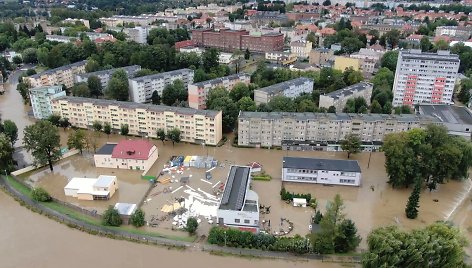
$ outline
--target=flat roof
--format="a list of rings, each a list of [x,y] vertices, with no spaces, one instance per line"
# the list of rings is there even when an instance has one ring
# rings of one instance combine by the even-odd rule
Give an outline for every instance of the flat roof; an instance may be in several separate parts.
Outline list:
[[[352,172],[361,172],[359,165],[357,160],[344,160],[332,159],[310,158],[288,157],[283,157],[283,168],[292,168],[303,169],[320,170],[339,171]]]
[[[85,60],[81,61],[67,65],[62,66],[57,68],[52,69],[41,72],[41,73],[30,76],[28,77],[32,78],[37,79],[41,77],[41,75],[48,75],[54,73],[58,71],[70,69],[70,68],[79,66],[84,65],[86,65],[87,61],[88,60]]]
[[[96,187],[107,187],[117,179],[117,177],[116,176],[106,175],[100,175],[94,185]]]
[[[472,113],[469,109],[465,107],[453,106],[444,104],[440,105],[436,105],[430,104],[432,105],[419,105],[420,113],[431,116],[436,118],[440,121],[444,123],[459,124],[463,124],[472,125]]]
[[[255,89],[261,91],[269,93],[267,94],[272,94],[281,92],[287,89],[292,86],[296,86],[301,85],[307,82],[309,82],[313,83],[313,80],[305,77],[300,77],[298,78],[297,78],[280,83],[272,85],[267,87],[257,89]]]
[[[126,203],[116,203],[114,207],[116,209],[117,209],[119,214],[121,215],[125,215],[129,216],[135,212],[137,206],[136,204]]]
[[[202,87],[209,84],[213,85],[215,84],[219,84],[226,80],[232,80],[241,79],[242,77],[246,77],[250,79],[250,75],[246,73],[237,73],[239,74],[235,74],[227,76],[217,78],[209,80],[198,82],[192,84],[198,87]]]
[[[123,70],[127,73],[140,71],[139,70],[142,68],[138,65],[130,65],[132,66],[128,66],[117,68],[115,68],[104,70],[93,72],[85,73],[81,74],[77,74],[77,76],[82,77],[98,76],[106,74],[110,74],[110,75],[119,70]]]
[[[117,144],[115,143],[108,143],[104,145],[94,154],[101,155],[111,155],[113,151],[113,150]]]
[[[373,86],[371,83],[365,82],[361,82],[356,84],[331,92],[325,95],[326,96],[331,97],[337,99],[341,97],[352,95],[355,92],[359,92],[370,88],[371,90]]]
[[[129,80],[139,82],[143,82],[148,79],[159,79],[166,76],[172,76],[181,74],[186,73],[193,73],[193,70],[186,68],[182,69],[180,69],[161,73],[148,75],[135,78],[132,78]]]
[[[226,210],[237,210],[239,211],[243,208],[246,195],[247,186],[249,182],[250,176],[250,167],[244,166],[231,166],[225,186],[219,209]]]

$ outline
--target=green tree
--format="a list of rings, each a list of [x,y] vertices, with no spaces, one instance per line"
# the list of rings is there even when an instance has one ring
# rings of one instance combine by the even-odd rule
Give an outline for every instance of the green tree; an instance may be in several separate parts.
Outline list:
[[[417,218],[419,205],[420,191],[421,184],[419,180],[415,185],[415,186],[408,200],[407,205],[405,211],[407,218],[412,219],[413,219]]]
[[[108,86],[106,92],[106,96],[109,98],[114,99],[120,101],[127,101],[129,98],[129,87],[127,75],[125,71],[121,69],[114,72],[108,84]]]
[[[157,133],[156,133],[159,140],[161,140],[164,145],[164,142],[166,138],[166,134],[164,130],[164,129],[159,128],[157,131]]]
[[[13,157],[14,149],[12,145],[11,144],[10,140],[5,134],[0,132],[0,170],[5,170],[8,172],[12,171],[14,168],[14,162]]]
[[[65,131],[70,125],[71,127],[71,124],[68,119],[69,118],[61,118],[59,121],[59,126],[63,128],[64,130]]]
[[[129,129],[128,124],[122,124],[120,128],[120,134],[126,136],[129,134]]]
[[[92,127],[95,130],[93,131],[100,132],[102,130],[103,126],[101,123],[102,122],[96,121],[94,121]]]
[[[103,90],[100,78],[96,76],[92,75],[93,76],[88,77],[87,81],[87,85],[89,89],[90,95],[96,97],[103,95]]]
[[[189,217],[187,220],[186,229],[190,234],[195,234],[199,224],[198,225],[197,219],[193,217]]]
[[[420,42],[420,47],[423,52],[427,52],[431,50],[433,46],[429,40],[430,39],[426,36],[423,36]]]
[[[297,106],[297,112],[315,112],[316,110],[316,106],[314,102],[310,99],[305,99],[301,101],[300,101],[298,105]]]
[[[360,139],[357,135],[353,134],[349,134],[347,135],[346,135],[345,139],[341,141],[341,146],[342,150],[347,152],[348,157],[349,159],[351,154],[355,154],[361,151],[361,144],[362,144]]]
[[[9,139],[11,143],[12,147],[14,147],[14,145],[18,139],[18,129],[16,125],[13,121],[9,120],[5,120],[3,124],[3,132]]]
[[[102,217],[102,224],[106,226],[119,226],[122,224],[122,220],[119,214],[118,210],[111,206],[109,206],[107,210],[104,213]]]
[[[361,239],[357,233],[357,229],[354,222],[349,219],[344,219],[339,225],[337,229],[336,235],[334,239],[334,249],[336,253],[346,253],[355,250],[360,243]]]
[[[156,91],[155,90],[152,94],[151,99],[152,104],[159,105],[161,103],[161,99],[158,92]]]
[[[54,126],[58,127],[60,126],[60,122],[61,118],[59,115],[54,114],[50,115],[47,119],[47,121],[51,122]]]
[[[370,108],[370,112],[373,113],[379,114],[382,113],[382,107],[377,100],[373,100],[373,101]]]
[[[12,58],[13,62],[13,63],[18,64],[16,65],[23,63],[23,61],[21,57],[20,56],[16,56]]]
[[[145,225],[145,213],[141,209],[137,209],[131,216],[130,218],[130,222],[133,226],[137,227],[141,227]]]
[[[89,61],[88,59],[86,66],[85,65],[85,70],[87,73],[99,71],[100,69],[100,64],[96,61],[92,59],[90,59]]]
[[[53,161],[59,160],[61,156],[60,147],[60,138],[59,133],[57,128],[48,121],[44,120],[40,120],[34,124],[26,127],[24,131],[24,138],[23,143],[26,150],[31,153],[35,161],[35,165],[41,166],[48,163],[51,171],[53,171]]]
[[[103,127],[103,131],[107,136],[108,138],[111,133],[112,129],[110,123],[106,122],[105,123]]]
[[[251,55],[251,54],[248,48],[246,48],[244,55],[245,60],[249,60]]]
[[[181,133],[180,129],[176,128],[172,128],[168,133],[168,138],[172,141],[173,145],[173,147],[175,143],[179,143],[181,140]]]
[[[380,63],[381,61],[381,67],[384,67],[394,72],[396,71],[396,67],[398,58],[398,51],[387,51],[382,57]]]
[[[16,88],[18,92],[19,92],[22,97],[25,103],[29,98],[28,85],[22,82],[20,83],[18,83],[17,88]]]
[[[206,72],[210,72],[220,64],[218,62],[219,58],[219,54],[220,54],[218,50],[214,48],[211,48],[206,50],[202,53],[202,57],[203,67],[204,68]]]
[[[336,107],[334,106],[330,106],[329,108],[328,106],[327,113],[336,113]]]
[[[436,50],[449,50],[449,46],[448,42],[442,39],[441,39],[436,42],[435,42],[434,46]]]
[[[245,96],[246,97],[242,97],[237,103],[238,106],[240,111],[248,111],[255,112],[257,109],[257,107],[254,101],[249,97]]]
[[[87,98],[91,96],[91,92],[87,84],[88,83],[78,83],[73,86],[71,92],[72,90],[72,94],[77,97],[85,97]]]
[[[81,155],[86,145],[86,135],[84,131],[80,129],[78,129],[71,133],[70,132],[68,139],[67,144],[69,148],[74,148],[79,150]]]
[[[39,202],[48,202],[52,200],[52,199],[48,192],[42,188],[40,187],[36,187],[38,188],[33,188],[31,195],[32,199]]]
[[[182,80],[177,79],[171,84],[166,85],[162,93],[162,100],[161,98],[162,103],[166,105],[171,106],[184,101],[187,101],[188,97],[188,93]]]
[[[283,96],[275,96],[269,101],[268,106],[271,111],[276,112],[295,112],[296,110],[296,106],[294,102],[291,98]]]
[[[250,92],[249,88],[246,84],[242,83],[237,83],[229,93],[229,97],[235,102],[238,102],[241,98],[246,97],[250,97]]]
[[[399,31],[395,29],[390,31],[389,31],[384,35],[385,37],[385,39],[388,45],[389,46],[393,49],[394,48],[398,45],[400,37],[400,31]]]

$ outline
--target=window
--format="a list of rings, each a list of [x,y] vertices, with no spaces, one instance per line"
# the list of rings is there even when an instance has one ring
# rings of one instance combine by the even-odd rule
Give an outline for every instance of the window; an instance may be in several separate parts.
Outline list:
[[[240,223],[240,219],[235,219],[235,221],[234,219],[235,223]]]
[[[250,222],[250,220],[245,219],[244,222],[245,224],[249,224]]]

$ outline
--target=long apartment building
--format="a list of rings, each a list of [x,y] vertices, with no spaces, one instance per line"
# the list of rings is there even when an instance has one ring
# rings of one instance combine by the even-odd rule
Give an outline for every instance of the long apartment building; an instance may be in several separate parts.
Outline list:
[[[157,129],[164,129],[166,132],[174,128],[178,128],[181,132],[181,140],[185,142],[198,143],[203,143],[211,145],[216,145],[222,138],[222,111],[200,110],[186,108],[115,101],[111,100],[96,99],[76,97],[61,97],[52,100],[53,113],[59,115],[64,118],[68,118],[72,126],[82,128],[91,128],[94,122],[109,123],[114,131],[119,131],[122,125],[128,125],[130,135],[135,135],[153,137],[157,137]]]
[[[223,87],[229,91],[233,89],[236,84],[241,83],[248,85],[250,82],[250,75],[245,73],[239,73],[223,77],[205,81],[200,82],[188,85],[188,97],[189,107],[196,109],[206,109],[206,102],[207,96],[210,90],[219,87]]]
[[[76,83],[87,82],[89,77],[94,76],[98,77],[100,79],[102,87],[104,90],[108,85],[108,83],[114,73],[119,70],[123,70],[127,74],[128,78],[133,78],[134,76],[141,68],[139,65],[131,65],[133,66],[128,66],[120,68],[116,68],[105,70],[99,71],[80,74],[75,75],[75,79]]]
[[[64,85],[69,88],[73,86],[74,84],[75,75],[78,74],[85,73],[85,68],[87,61],[86,60],[78,62],[72,64],[66,65],[53,69],[47,70],[38,74],[23,78],[23,81],[30,84],[29,85],[34,88],[37,87],[57,85]]]
[[[278,96],[285,96],[290,98],[294,98],[298,96],[303,93],[311,93],[313,90],[313,80],[305,77],[301,77],[266,87],[258,89],[254,91],[254,100],[257,105],[264,103],[268,103],[273,97]]]
[[[457,78],[460,60],[458,55],[452,54],[448,51],[439,51],[436,53],[427,53],[411,49],[413,50],[400,51],[398,58],[393,89],[394,96],[393,101],[393,107],[404,105],[412,106],[415,104],[427,103],[434,104],[453,104],[452,100],[456,78]]]
[[[37,119],[45,119],[49,117],[52,113],[51,100],[60,97],[66,96],[66,92],[65,92],[60,84],[56,86],[47,86],[43,87],[33,88],[29,90],[29,94],[34,117]]]
[[[330,106],[334,106],[338,112],[343,110],[349,98],[363,97],[366,101],[369,106],[372,95],[373,85],[367,82],[361,82],[329,93],[324,95],[320,95],[319,103],[319,107],[323,107],[328,109]]]
[[[335,114],[325,113],[295,113],[265,112],[245,112],[241,111],[238,120],[238,145],[243,146],[262,147],[283,146],[285,143],[294,145],[317,144],[323,144],[329,142],[337,142],[343,140],[345,136],[352,133],[359,136],[363,142],[382,142],[386,134],[407,131],[414,128],[422,128],[431,123],[439,123],[439,120],[430,116],[406,114],[402,115],[370,114],[353,114],[339,113]]]
[[[186,87],[193,82],[194,75],[194,71],[190,69],[181,69],[172,71],[156,74],[134,78],[129,79],[129,89],[130,93],[131,101],[139,103],[150,102],[153,92],[157,91],[161,97],[162,93],[166,85],[172,84],[176,80],[182,80],[185,86]]]
[[[281,51],[284,47],[284,34],[280,33],[268,33],[260,35],[250,35],[248,30],[232,30],[224,28],[218,31],[214,31],[210,29],[196,29],[192,31],[192,39],[197,46],[206,47],[217,48],[225,51],[244,50],[248,49],[249,51],[254,52],[262,53],[274,51]]]

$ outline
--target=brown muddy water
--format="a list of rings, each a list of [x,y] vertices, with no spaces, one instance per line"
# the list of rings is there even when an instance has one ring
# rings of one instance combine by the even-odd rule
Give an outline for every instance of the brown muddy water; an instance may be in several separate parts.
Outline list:
[[[322,263],[318,261],[291,261],[260,259],[248,259],[237,257],[224,257],[211,255],[207,253],[198,251],[190,251],[170,250],[160,247],[146,245],[94,236],[70,228],[31,211],[21,206],[4,192],[0,191],[0,219],[0,259],[2,268],[17,268],[21,267],[48,268],[62,267],[79,268],[92,266],[97,267],[134,267],[138,268],[161,267],[224,267],[231,268],[248,267],[273,268],[296,267],[302,268],[309,267],[332,268],[341,266],[336,264]]]

